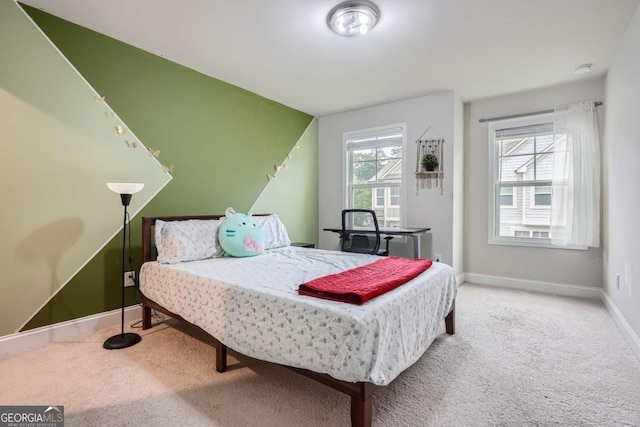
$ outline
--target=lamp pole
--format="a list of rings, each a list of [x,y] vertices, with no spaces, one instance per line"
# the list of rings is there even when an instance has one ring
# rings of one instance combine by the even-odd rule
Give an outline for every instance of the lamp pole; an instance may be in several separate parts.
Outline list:
[[[127,208],[130,203],[132,197],[132,193],[124,193],[120,192],[121,200],[124,207],[123,228],[122,262],[121,282],[121,332],[119,335],[115,335],[106,340],[103,345],[103,348],[108,349],[117,349],[126,348],[134,345],[141,341],[140,335],[133,333],[124,333],[124,326],[125,304],[125,258],[127,227]],[[118,193],[118,184],[112,184],[109,188]],[[128,184],[121,184],[126,186]]]
[[[121,194],[121,199],[124,207],[123,230],[122,260],[122,272],[121,276],[122,280],[121,293],[121,335],[124,340],[124,318],[125,296],[125,270],[126,272],[125,262],[126,232],[127,228],[127,208],[130,202],[132,195],[130,194]]]

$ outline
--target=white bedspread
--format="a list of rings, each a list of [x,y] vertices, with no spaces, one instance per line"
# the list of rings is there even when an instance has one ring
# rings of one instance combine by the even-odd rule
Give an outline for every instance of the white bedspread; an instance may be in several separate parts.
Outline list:
[[[259,359],[327,374],[337,379],[352,382],[365,381],[380,385],[387,385],[401,372],[416,362],[434,340],[457,292],[454,272],[448,265],[437,263],[413,280],[360,306],[297,295],[297,289],[300,284],[315,278],[364,265],[379,259],[375,256],[305,248],[287,247],[269,251],[262,255],[248,258],[221,258],[167,265],[150,262],[144,264],[140,273],[140,287],[145,296],[203,329],[229,347],[243,354]]]

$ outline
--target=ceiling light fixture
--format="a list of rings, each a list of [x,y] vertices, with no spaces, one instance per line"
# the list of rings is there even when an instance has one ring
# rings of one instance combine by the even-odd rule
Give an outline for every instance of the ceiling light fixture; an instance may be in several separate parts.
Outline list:
[[[575,68],[574,73],[574,74],[579,75],[587,73],[591,71],[592,65],[593,64],[588,63],[587,64],[583,64]]]
[[[334,7],[329,13],[327,17],[327,24],[335,33],[345,36],[355,36],[365,34],[375,26],[379,20],[380,14],[379,10],[375,4],[365,0],[359,0],[355,1],[346,1]]]

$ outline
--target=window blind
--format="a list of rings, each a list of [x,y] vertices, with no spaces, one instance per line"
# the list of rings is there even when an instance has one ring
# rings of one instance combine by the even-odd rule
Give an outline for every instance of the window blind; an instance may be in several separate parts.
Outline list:
[[[540,124],[530,125],[497,129],[495,132],[496,139],[508,139],[532,137],[553,134],[554,132],[554,123],[542,123]]]
[[[403,132],[402,128],[398,127],[396,128],[388,128],[383,130],[370,132],[365,132],[350,134],[345,140],[347,150],[351,151],[355,150],[372,149],[384,148],[385,147],[402,145],[403,139]]]

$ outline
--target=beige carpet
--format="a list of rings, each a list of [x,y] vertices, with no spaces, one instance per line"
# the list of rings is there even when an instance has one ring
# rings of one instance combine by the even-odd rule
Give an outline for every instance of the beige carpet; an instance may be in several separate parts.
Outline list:
[[[420,360],[374,396],[374,426],[640,426],[640,364],[628,347],[600,302],[465,284],[461,287],[457,303],[457,334],[453,336],[442,334]],[[108,351],[101,348],[103,340],[119,332],[119,328],[109,328],[71,342],[52,344],[32,351],[0,358],[0,405],[65,405],[66,426],[349,426],[349,400],[347,396],[285,369],[240,356],[240,362],[224,375],[214,372],[215,352],[208,339],[172,321],[142,333],[143,341],[130,349]]]

